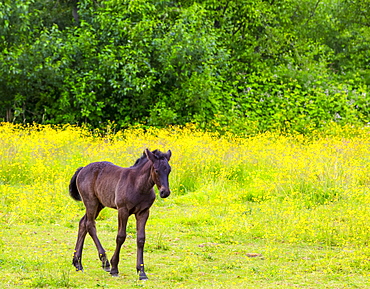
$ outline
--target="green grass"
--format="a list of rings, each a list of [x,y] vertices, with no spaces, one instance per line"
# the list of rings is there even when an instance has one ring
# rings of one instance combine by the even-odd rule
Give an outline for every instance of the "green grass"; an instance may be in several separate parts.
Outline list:
[[[363,288],[370,287],[369,268],[369,260],[360,261],[359,256],[364,253],[357,249],[335,247],[300,243],[296,244],[268,241],[263,239],[221,234],[211,229],[218,224],[207,224],[207,220],[186,221],[186,214],[191,215],[191,208],[183,208],[169,204],[161,204],[153,207],[152,214],[147,226],[147,240],[145,256],[146,270],[150,279],[146,282],[138,280],[135,270],[136,247],[134,221],[130,220],[127,239],[122,249],[120,267],[120,277],[114,278],[100,268],[100,262],[91,238],[87,236],[83,259],[85,272],[76,272],[71,264],[77,230],[78,218],[73,227],[58,224],[36,225],[2,225],[1,232],[2,251],[0,257],[0,288],[7,288]],[[109,210],[105,215],[105,219],[99,219],[97,226],[99,236],[110,257],[114,249],[116,222],[114,210]],[[178,211],[184,212],[183,218],[179,220]],[[250,253],[256,253],[256,257],[249,257]]]

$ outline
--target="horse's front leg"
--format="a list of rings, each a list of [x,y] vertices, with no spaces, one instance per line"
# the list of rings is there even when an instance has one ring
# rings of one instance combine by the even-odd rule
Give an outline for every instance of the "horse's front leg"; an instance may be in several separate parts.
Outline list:
[[[145,242],[145,227],[147,220],[149,216],[149,209],[146,210],[141,212],[140,212],[135,215],[136,219],[137,239],[137,271],[139,275],[139,280],[147,280],[148,278],[144,270],[144,264],[143,253]]]

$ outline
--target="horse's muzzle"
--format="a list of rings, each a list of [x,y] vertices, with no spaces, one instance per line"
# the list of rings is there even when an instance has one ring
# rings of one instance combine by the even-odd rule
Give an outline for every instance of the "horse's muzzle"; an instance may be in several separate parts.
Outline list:
[[[160,197],[163,198],[167,198],[170,194],[170,190],[165,188],[161,188],[160,193]]]

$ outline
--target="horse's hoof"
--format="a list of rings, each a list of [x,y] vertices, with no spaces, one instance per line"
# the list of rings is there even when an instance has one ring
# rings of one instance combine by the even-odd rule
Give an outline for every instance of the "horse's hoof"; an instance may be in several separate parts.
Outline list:
[[[139,280],[144,281],[148,280],[148,278],[146,274],[144,273],[140,273],[139,276]]]
[[[76,268],[76,272],[80,271],[83,272],[84,272],[83,268]]]
[[[103,267],[103,270],[107,272],[110,272],[110,266],[106,267]]]
[[[109,263],[107,260],[105,264],[103,263],[102,267],[104,271],[109,272],[110,272],[111,268]]]
[[[102,260],[102,267],[104,271],[109,272],[110,272],[110,264],[105,254],[100,254],[100,257],[99,255],[101,262]]]
[[[113,272],[110,273],[112,277],[118,277],[119,276],[118,272],[116,273],[111,273]]]
[[[76,269],[76,271],[80,271],[83,272],[84,270],[84,269],[81,265],[81,264],[77,265],[74,265]]]
[[[83,267],[81,261],[81,257],[78,257],[74,256],[72,263],[72,264],[76,269],[76,271],[82,271],[83,273]]]

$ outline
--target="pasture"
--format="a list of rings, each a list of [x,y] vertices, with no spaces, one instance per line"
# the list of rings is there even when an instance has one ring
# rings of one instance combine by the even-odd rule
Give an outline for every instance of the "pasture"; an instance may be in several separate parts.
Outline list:
[[[202,132],[191,126],[162,129],[133,128],[122,132],[107,131],[103,137],[80,127],[64,126],[57,127],[36,125],[20,126],[3,123],[0,127],[0,288],[363,288],[370,287],[370,191],[370,129],[332,126],[324,133],[314,132],[309,136],[268,133],[242,138],[233,135]],[[68,192],[68,184],[76,168],[95,161],[109,161],[124,167],[132,166],[146,148],[172,151],[170,182],[172,193],[167,199],[156,198],[147,225],[147,237],[144,256],[148,281],[139,281],[135,267],[136,255],[135,224],[133,216],[129,219],[127,239],[121,250],[120,277],[112,277],[101,269],[101,263],[92,240],[87,235],[84,250],[84,272],[76,272],[72,260],[79,220],[84,214],[84,205],[71,199]],[[97,219],[97,233],[110,258],[114,252],[117,227],[117,211],[105,208]]]

